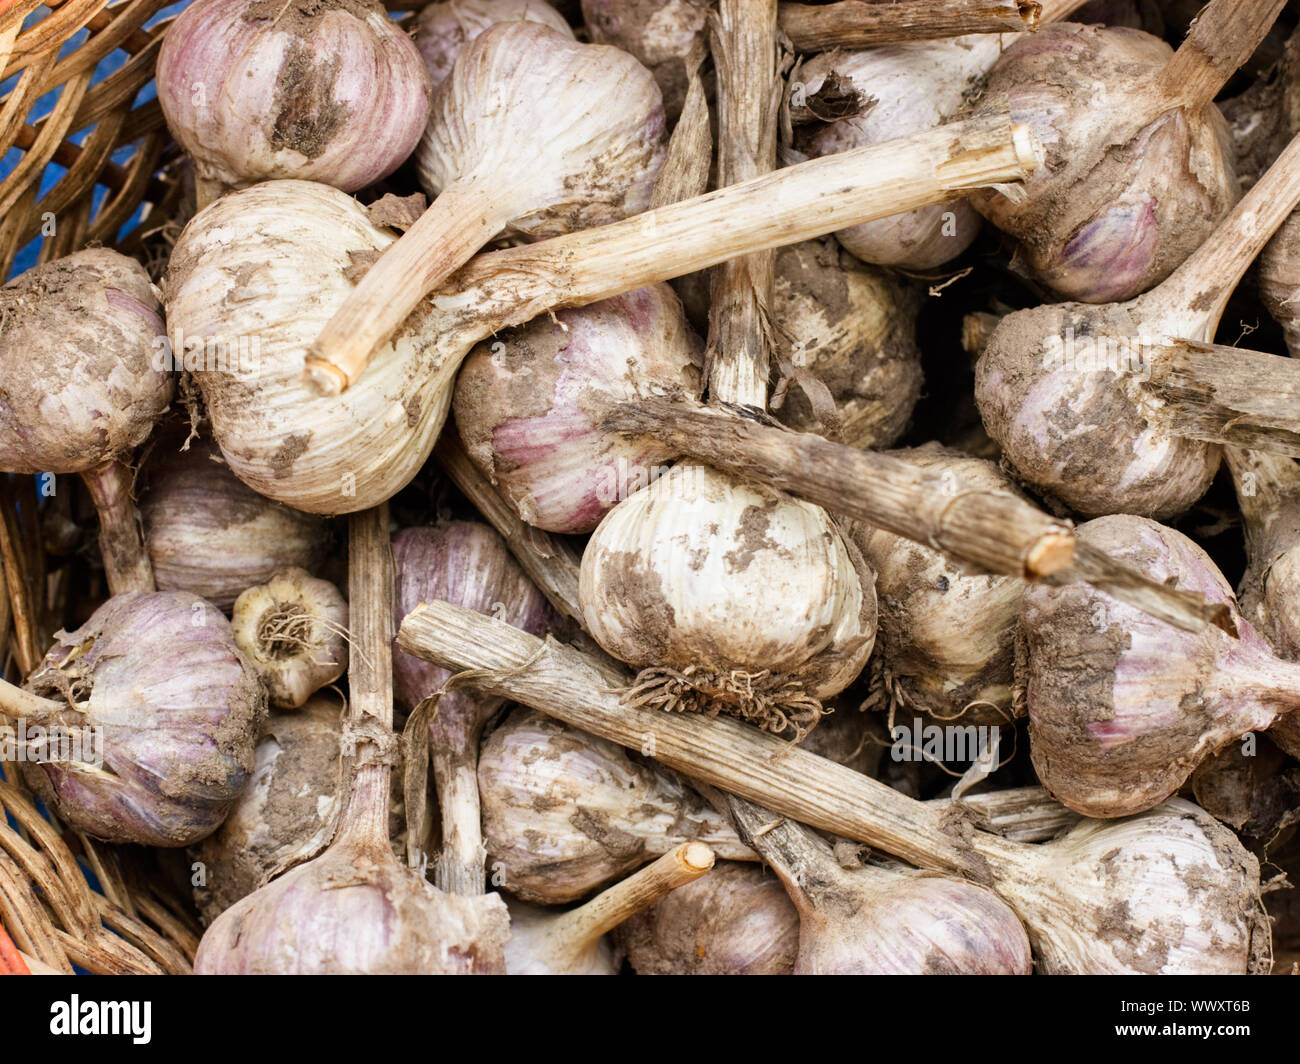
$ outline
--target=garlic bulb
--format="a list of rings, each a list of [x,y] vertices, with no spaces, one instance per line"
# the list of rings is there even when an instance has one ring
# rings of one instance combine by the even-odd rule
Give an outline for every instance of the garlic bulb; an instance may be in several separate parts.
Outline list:
[[[544,25],[572,38],[572,31],[562,15],[546,0],[438,0],[417,11],[414,20],[414,40],[435,88],[447,78],[460,51],[487,28],[498,23],[517,21],[530,21]]]
[[[1264,842],[1270,854],[1283,840],[1278,837],[1296,824],[1297,800],[1300,796],[1300,769],[1271,741],[1274,729],[1262,736],[1251,736],[1239,744],[1233,743],[1201,763],[1191,777],[1192,792],[1202,808],[1243,835]]]
[[[614,931],[614,940],[638,975],[792,975],[799,938],[799,916],[779,880],[764,868],[722,860],[709,875],[677,889],[651,907],[631,917]]]
[[[368,369],[368,386],[337,397],[319,397],[301,384],[306,346],[353,287],[346,275],[352,254],[381,251],[393,242],[394,234],[373,224],[359,203],[330,186],[300,181],[268,182],[221,198],[191,220],[173,250],[164,284],[172,347],[203,393],[218,446],[234,474],[258,493],[311,513],[338,514],[368,507],[397,493],[423,464],[444,421],[451,390],[422,377],[423,359],[435,341],[435,319],[417,314],[382,350]]]
[[[710,4],[705,0],[581,0],[583,19],[593,41],[614,45],[631,54],[651,71],[663,94],[666,117],[674,121],[681,112],[688,85],[685,61],[694,48],[706,46]]]
[[[511,937],[506,946],[507,973],[518,975],[617,975],[621,959],[605,936],[634,914],[681,887],[697,880],[713,867],[714,855],[706,845],[686,842],[574,910],[558,913],[520,901],[510,905]]]
[[[344,673],[347,660],[346,635],[349,606],[334,585],[293,566],[277,573],[267,582],[247,589],[235,601],[232,618],[235,640],[251,666],[266,685],[272,706],[288,710],[303,705],[315,692],[337,680]]]
[[[841,251],[833,239],[826,238],[781,248],[776,255],[771,317],[775,328],[777,353],[787,358],[796,371],[778,414],[783,422],[793,428],[808,430],[818,423],[817,411],[799,386],[799,369],[808,372],[825,384],[834,400],[840,439],[854,447],[876,448],[889,446],[904,432],[922,388],[922,368],[914,329],[921,302],[915,291],[884,271],[867,267]]]
[[[395,170],[415,149],[429,112],[430,82],[417,48],[379,4],[361,0],[193,0],[168,28],[158,59],[157,92],[169,128],[194,161],[197,178],[219,190],[276,178],[298,178],[326,182],[349,193],[373,183]]]
[[[863,113],[798,132],[795,145],[801,154],[817,157],[890,140],[940,125],[960,110],[968,93],[975,90],[1002,50],[1000,35],[976,34],[944,40],[912,42],[847,52],[837,50],[812,57],[792,74],[791,93],[804,98],[814,96],[829,80],[849,85],[871,103]],[[964,199],[931,206],[840,230],[835,234],[843,247],[865,262],[914,270],[933,269],[966,251],[980,230],[980,217]]]
[[[853,870],[843,868],[822,839],[800,824],[774,816],[755,804],[730,796],[729,803],[737,828],[778,875],[799,912],[799,943],[793,970],[796,975],[863,974],[1030,974],[1030,947],[1026,932],[1013,911],[989,889],[953,878],[919,872],[905,867],[865,865]]]
[[[131,499],[131,476],[123,463],[146,438],[171,400],[173,376],[157,359],[164,330],[157,291],[138,262],[106,249],[92,248],[35,267],[0,287],[0,363],[5,383],[0,409],[0,470],[16,473],[81,474],[99,513],[101,551],[111,592],[154,591],[154,579],[138,528],[138,515]]]
[[[699,340],[686,324],[680,303],[667,284],[657,284],[581,308],[543,316],[474,348],[458,375],[453,401],[455,421],[467,451],[483,473],[496,483],[528,524],[556,533],[589,533],[619,499],[645,485],[673,456],[657,441],[616,436],[600,430],[600,422],[608,405],[664,391],[680,391],[696,399],[701,393]]]
[[[144,485],[139,504],[148,551],[159,589],[190,591],[228,612],[243,591],[268,580],[278,571],[291,566],[313,571],[324,559],[329,536],[323,520],[263,497],[244,485],[221,459],[213,443],[201,440],[191,441],[189,449],[179,450],[180,438],[168,436],[156,444],[140,476]]]
[[[1130,29],[1059,24],[1017,39],[991,68],[979,106],[1004,105],[1032,127],[1048,151],[1048,163],[1025,183],[1025,198],[975,192],[970,201],[984,216],[1017,241],[1019,252],[1035,277],[1064,297],[1094,304],[1131,299],[1165,279],[1203,242],[1237,199],[1238,189],[1227,125],[1212,100],[1234,69],[1249,56],[1277,14],[1281,0],[1251,5],[1247,14],[1232,0],[1217,0],[1174,60],[1168,45],[1154,36]]]
[[[1235,640],[1211,625],[1196,634],[1171,627],[1082,582],[1055,587],[1032,585],[1024,593],[1017,675],[1029,714],[1032,760],[1044,787],[1062,803],[1088,816],[1113,817],[1143,811],[1175,793],[1202,759],[1248,732],[1266,728],[1280,715],[1300,705],[1300,666],[1277,659],[1261,635],[1239,615],[1229,586],[1203,550],[1176,531],[1139,517],[1117,516],[1091,520],[1077,530],[1081,539],[1158,581],[1176,580],[1179,586],[1231,607],[1240,637]]]
[[[644,679],[642,694],[667,708],[709,710],[716,706],[774,733],[801,737],[821,716],[820,700],[841,691],[858,676],[870,654],[876,631],[876,605],[871,571],[822,509],[694,463],[682,463],[611,510],[591,537],[582,559],[579,592],[585,628],[608,653],[632,665],[656,670]]]
[[[443,691],[450,674],[393,646],[394,691],[399,702],[415,709],[425,699],[442,692],[427,724],[428,746],[442,827],[441,846],[433,876],[440,890],[475,896],[485,891],[483,833],[478,782],[478,752],[483,728],[502,706],[502,700],[465,686]],[[518,565],[501,536],[485,523],[457,521],[436,526],[404,529],[392,539],[395,568],[394,626],[423,601],[438,599],[490,614],[524,631],[540,633],[551,619],[547,603]]]
[[[1012,904],[1028,926],[1040,974],[1243,974],[1267,971],[1270,931],[1259,900],[1258,863],[1231,832],[1191,803],[1175,798],[1143,814],[1112,821],[1084,820],[1051,842],[1037,846],[1003,847],[1011,854],[996,876],[995,890]]]
[[[854,541],[875,573],[880,618],[876,653],[889,705],[927,712],[943,719],[961,718],[963,723],[1008,723],[1011,718],[1015,634],[1025,582],[1015,577],[973,572],[938,551],[861,522],[854,526]],[[930,445],[891,453],[921,468],[951,476],[952,485],[1018,494],[1011,480],[994,463]]]
[[[726,858],[753,860],[752,852],[738,840],[732,828],[694,792],[662,770],[633,761],[621,748],[528,710],[517,709],[483,742],[478,769],[490,874],[494,884],[522,899],[542,904],[558,904],[576,900],[686,842],[699,841]]]
[[[1184,512],[1206,491],[1218,467],[1222,451],[1217,445],[1173,435],[1161,420],[1166,404],[1143,387],[1167,337],[1211,341],[1233,290],[1273,232],[1300,201],[1300,140],[1292,143],[1269,171],[1206,241],[1163,284],[1131,301],[1098,307],[1083,303],[1060,303],[1012,313],[1001,320],[976,365],[975,396],[985,427],[1023,478],[1087,516],[1124,512],[1163,519]]]
[[[341,804],[340,734],[342,705],[338,696],[322,695],[311,698],[294,713],[272,712],[257,745],[252,775],[221,827],[190,852],[202,868],[202,881],[194,885],[195,899],[205,924],[277,875],[313,857],[325,847],[335,827]]]
[[[114,595],[74,632],[59,632],[40,666],[30,675],[25,689],[51,702],[55,721],[83,737],[80,760],[54,758],[38,765],[24,765],[28,783],[72,828],[109,841],[165,847],[187,846],[211,834],[224,820],[253,771],[255,741],[265,713],[265,695],[236,646],[228,622],[213,606],[186,592],[157,592]]]
[[[461,49],[450,74],[435,91],[429,123],[414,160],[425,191],[438,198],[387,254],[371,268],[313,344],[313,369],[323,390],[341,390],[355,380],[372,356],[429,293],[486,243],[499,236],[535,239],[602,225],[646,210],[664,154],[664,117],[660,93],[648,71],[629,55],[609,46],[581,44],[545,25],[519,20],[492,25]]]

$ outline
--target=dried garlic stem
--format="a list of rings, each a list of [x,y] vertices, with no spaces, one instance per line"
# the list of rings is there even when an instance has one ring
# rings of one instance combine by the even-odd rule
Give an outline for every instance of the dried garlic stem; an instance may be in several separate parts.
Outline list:
[[[965,796],[958,803],[951,799],[937,799],[932,804],[946,808],[953,805],[972,814],[981,828],[1011,840],[1029,843],[1040,842],[1054,837],[1061,831],[1079,822],[1083,817],[1050,797],[1042,787],[1021,787]]]
[[[140,516],[131,495],[133,477],[128,468],[119,461],[111,460],[81,474],[99,515],[99,542],[109,589],[114,595],[132,591],[153,592],[156,588],[153,569],[143,539]]]
[[[35,695],[5,680],[0,679],[0,715],[13,719],[28,718],[39,720],[57,719],[60,714],[72,712],[71,707],[66,703],[56,701]]]
[[[1238,0],[1218,0],[1206,7],[1191,24],[1187,36],[1174,56],[1158,76],[1157,88],[1175,106],[1197,107],[1210,103],[1240,66],[1248,60],[1286,5],[1286,0],[1254,0],[1246,4]]]
[[[776,0],[721,0],[713,35],[712,50],[718,73],[718,185],[725,188],[769,173],[776,168],[776,31]],[[713,270],[706,363],[711,400],[766,409],[769,360],[766,308],[772,303],[775,252],[767,249],[724,262]]]
[[[1035,30],[1042,19],[1041,5],[1033,0],[901,0],[888,4],[864,2],[860,0],[842,0],[840,2],[815,6],[789,2],[780,4],[780,26],[797,50],[804,52],[825,51],[835,47],[858,48],[910,41],[924,41],[972,34]],[[1073,4],[1063,5],[1072,9],[1083,5],[1087,0],[1074,0]]]
[[[556,918],[548,924],[547,935],[556,943],[577,954],[635,914],[651,905],[679,887],[694,881],[712,869],[715,858],[713,850],[699,842],[685,843],[607,889],[589,902]]]
[[[1152,354],[1149,380],[1143,381],[1143,389],[1156,400],[1151,416],[1171,434],[1186,438],[1261,450],[1269,453],[1300,457],[1300,363],[1288,357],[1187,340],[1166,339]]]
[[[347,723],[357,736],[373,733],[390,736],[393,722],[393,685],[390,650],[393,637],[394,572],[388,525],[388,507],[386,503],[350,516],[348,553],[350,649],[348,675],[349,697]],[[388,757],[380,757],[357,768],[333,846],[351,837],[363,843],[388,838],[392,764]]]
[[[967,489],[958,481],[932,474],[892,456],[843,446],[821,436],[745,419],[727,411],[711,410],[668,400],[650,400],[619,406],[603,423],[610,431],[653,435],[681,453],[737,475],[764,483],[852,518],[868,522],[996,573],[1036,580],[1067,567],[1073,559],[1073,535],[1069,526],[1011,494]]]
[[[712,135],[708,103],[698,68],[705,55],[702,47],[686,60],[689,72],[688,86],[683,108],[669,140],[664,163],[657,178],[650,205],[652,210],[703,194],[707,191],[712,151]]]
[[[502,328],[526,322],[551,309],[595,302],[652,283],[704,269],[742,254],[798,242],[858,223],[951,199],[953,194],[1022,180],[1040,164],[1042,150],[1027,127],[1014,125],[1005,111],[946,125],[907,139],[811,160],[708,195],[637,215],[621,222],[476,257],[433,297],[435,307],[447,313],[457,356],[462,358],[469,344]],[[333,371],[314,375],[309,364],[307,378],[327,394],[337,394],[343,383]],[[435,357],[436,370],[445,371],[447,365]]]
[[[477,772],[476,744],[473,753],[436,744],[429,748],[441,816],[442,840],[434,876],[435,886],[448,893],[471,896],[484,894],[486,888],[485,865],[487,854],[483,839]]]

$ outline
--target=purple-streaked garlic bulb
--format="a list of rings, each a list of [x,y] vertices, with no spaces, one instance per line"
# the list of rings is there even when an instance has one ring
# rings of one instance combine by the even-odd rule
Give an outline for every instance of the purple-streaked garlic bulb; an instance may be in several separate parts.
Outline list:
[[[989,889],[957,879],[895,865],[843,869],[826,842],[804,826],[776,816],[753,804],[731,797],[728,804],[740,833],[764,858],[784,884],[800,916],[799,944],[792,973],[797,975],[898,974],[1029,974],[1032,966],[1029,940],[1016,914]]]
[[[187,450],[179,450],[179,440],[164,440],[155,445],[141,475],[144,485],[139,504],[146,542],[159,590],[189,590],[228,612],[241,593],[287,567],[313,570],[323,561],[329,539],[326,524],[319,518],[268,499],[243,484],[222,460],[214,444],[193,440]]]
[[[827,387],[833,401],[841,441],[862,448],[888,447],[904,432],[921,391],[922,369],[915,331],[920,302],[917,292],[885,271],[865,266],[841,250],[832,237],[782,248],[776,253],[772,312],[777,356],[788,361],[794,372],[778,416],[791,427],[807,431],[820,423],[819,409],[799,385],[802,373],[809,373]]]
[[[792,975],[799,939],[799,914],[778,879],[763,867],[721,860],[709,875],[677,889],[650,908],[634,915],[614,931],[613,938],[634,970],[641,975]]]
[[[205,924],[276,876],[314,857],[327,845],[342,805],[340,751],[342,700],[336,695],[317,695],[293,712],[272,712],[257,743],[253,773],[220,829],[191,850],[192,859],[202,865],[202,879],[194,885],[195,900]]]
[[[435,201],[381,260],[372,266],[314,343],[312,369],[321,390],[339,392],[358,377],[377,346],[396,330],[427,294],[488,242],[499,236],[536,239],[610,223],[647,209],[665,152],[662,98],[653,78],[635,59],[614,47],[580,43],[546,25],[516,20],[489,27],[461,50],[449,75],[435,91],[429,124],[414,157],[420,182]]]
[[[1300,467],[1292,458],[1229,447],[1224,450],[1231,471],[1244,524],[1248,564],[1238,589],[1241,612],[1269,642],[1278,655],[1290,661],[1300,660]],[[1269,731],[1269,737],[1291,756],[1300,759],[1300,717],[1293,713],[1279,718]]]
[[[297,866],[231,906],[211,924],[200,943],[193,966],[198,974],[504,974],[508,916],[500,896],[463,897],[442,892],[397,859],[390,841],[390,807],[394,762],[399,758],[399,739],[393,732],[391,656],[393,581],[387,507],[382,505],[354,516],[350,522],[348,558],[353,637],[349,667],[349,703],[340,745],[347,759],[348,792],[337,830],[325,853]]]
[[[714,853],[701,843],[685,843],[575,909],[560,912],[518,901],[510,905],[511,936],[506,945],[507,974],[520,975],[617,975],[622,958],[607,935],[630,917],[683,886],[695,882],[714,866]]]
[[[1165,403],[1144,389],[1167,337],[1198,341],[1212,341],[1232,292],[1255,257],[1300,200],[1300,142],[1293,142],[1207,241],[1158,287],[1128,302],[1096,306],[1085,303],[1058,303],[1015,312],[1000,320],[976,365],[975,397],[985,428],[1023,479],[1087,517],[1126,512],[1162,519],[1184,512],[1206,491],[1220,463],[1220,446],[1174,435],[1162,419]]]
[[[60,729],[77,741],[66,758],[52,744],[50,760],[25,766],[25,779],[70,827],[108,841],[166,847],[186,846],[204,838],[220,827],[253,771],[255,742],[266,711],[265,693],[236,646],[229,623],[213,605],[183,591],[118,594],[99,607],[84,625],[72,632],[61,632],[24,687],[40,704],[27,720]]]
[[[158,291],[141,265],[114,251],[94,247],[33,268],[0,287],[0,367],[4,383],[0,393],[0,471],[36,474],[81,474],[100,516],[99,542],[111,592],[154,591],[154,579],[140,535],[131,489],[132,477],[124,463],[146,438],[172,399],[173,375],[159,358],[164,331]]]
[[[624,749],[526,709],[516,709],[483,743],[478,772],[490,872],[493,883],[521,899],[541,904],[563,904],[583,897],[686,842],[697,841],[713,849],[719,856],[737,860],[754,860],[752,851],[740,842],[731,826],[696,793],[665,771],[632,759]]]
[[[644,670],[637,681],[636,700],[668,709],[729,713],[771,732],[801,738],[821,718],[821,700],[840,692],[859,675],[870,654],[877,626],[873,573],[822,509],[692,462],[680,464],[612,509],[591,537],[582,557],[579,592],[585,627],[608,654]]]
[[[497,484],[527,523],[555,533],[589,533],[617,502],[665,470],[673,455],[654,439],[617,436],[599,429],[606,410],[614,404],[665,392],[682,392],[694,399],[700,396],[701,343],[686,323],[680,303],[670,287],[661,283],[590,305],[543,316],[477,346],[459,371],[452,409],[460,435],[475,465]]]
[[[1182,534],[1144,518],[1121,515],[1093,520],[1079,527],[1079,538],[1158,582],[1176,581],[1179,589],[1196,592],[1231,609],[1240,636],[1235,640],[1213,625],[1195,633],[1175,629],[1085,583],[1029,587],[1024,594],[1016,677],[1028,709],[1032,762],[1045,788],[1062,803],[1088,816],[1118,817],[1148,809],[1176,792],[1201,760],[1245,734],[1269,727],[1279,716],[1300,705],[1300,666],[1277,658],[1263,637],[1240,615],[1229,586],[1205,552]]]
[[[551,615],[546,601],[518,565],[501,536],[487,524],[457,521],[434,526],[404,529],[392,539],[395,570],[394,626],[423,601],[443,600],[492,616],[535,635],[545,628]],[[434,879],[439,889],[468,896],[485,892],[485,852],[478,786],[478,752],[483,728],[504,702],[470,686],[443,692],[427,725],[429,750],[442,825],[442,847],[435,864]],[[440,691],[450,676],[447,671],[393,647],[394,689],[399,703],[413,708]]]
[[[663,94],[666,117],[674,121],[681,112],[688,85],[688,79],[684,62],[692,50],[707,43],[710,0],[582,0],[581,6],[584,21],[593,41],[616,46],[631,54],[651,71]]]
[[[1048,26],[1015,41],[992,67],[977,106],[1008,105],[1015,120],[1030,125],[1047,151],[1047,163],[1025,182],[1023,197],[978,191],[970,197],[975,207],[1012,239],[1034,277],[1064,297],[1094,304],[1131,299],[1165,279],[1203,242],[1239,196],[1226,120],[1211,101],[1236,66],[1247,58],[1254,45],[1217,68],[1190,38],[1177,64],[1167,43],[1140,30],[1066,24]],[[1261,14],[1244,30],[1229,10],[1237,0],[1218,0],[1219,8],[1205,20],[1218,16],[1241,36],[1262,39],[1283,0],[1258,4]],[[1213,77],[1193,77],[1189,71],[1197,55]]]
[[[797,131],[795,147],[801,154],[817,157],[898,138],[939,125],[961,109],[966,98],[998,58],[1003,45],[999,35],[976,34],[939,41],[909,42],[857,51],[821,53],[801,65],[791,77],[792,104],[812,98],[830,82],[855,89],[867,105],[861,114]],[[963,198],[949,204],[931,206],[841,230],[836,235],[841,244],[862,261],[920,271],[940,266],[966,251],[978,233],[982,220]]]
[[[1025,582],[1015,577],[972,572],[938,551],[873,526],[857,524],[854,540],[875,572],[880,624],[875,654],[888,706],[922,711],[944,719],[962,718],[963,723],[1008,723],[1011,718],[1015,634]],[[932,445],[892,453],[922,468],[951,477],[951,485],[1018,494],[1011,480],[994,463]]]
[[[412,153],[422,134],[429,111],[430,82],[418,49],[380,5],[369,0],[194,0],[166,32],[157,67],[158,96],[169,128],[194,161],[196,176],[210,191],[200,193],[200,207],[215,193],[269,179],[298,178],[327,183],[351,193],[390,174]]]
[[[460,51],[487,28],[501,22],[530,21],[544,25],[572,38],[572,31],[562,15],[546,0],[437,0],[417,12],[414,21],[414,39],[435,89],[447,78]]]
[[[268,582],[246,589],[233,604],[232,623],[236,641],[252,668],[265,683],[271,704],[283,710],[302,706],[314,693],[338,680],[346,669],[348,605],[339,591],[331,582],[312,576],[303,569],[292,567],[277,572]]]

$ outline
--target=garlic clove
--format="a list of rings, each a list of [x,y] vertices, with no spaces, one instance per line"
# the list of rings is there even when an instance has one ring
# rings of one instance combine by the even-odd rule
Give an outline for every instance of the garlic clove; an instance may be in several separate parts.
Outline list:
[[[272,705],[288,710],[303,705],[315,692],[339,679],[346,668],[348,606],[338,589],[326,580],[315,578],[301,568],[292,567],[276,573],[267,583],[246,589],[235,602],[232,617],[236,643],[266,685]]]

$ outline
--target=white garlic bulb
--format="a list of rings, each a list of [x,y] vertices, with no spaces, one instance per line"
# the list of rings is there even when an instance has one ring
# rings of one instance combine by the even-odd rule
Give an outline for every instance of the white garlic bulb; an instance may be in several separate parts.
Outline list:
[[[304,381],[303,370],[307,347],[353,288],[347,276],[353,254],[383,251],[396,235],[371,223],[363,206],[330,186],[296,180],[264,183],[223,197],[191,219],[174,248],[163,287],[173,358],[194,374],[211,416],[216,440],[233,473],[259,493],[310,513],[349,513],[378,504],[403,487],[423,464],[446,417],[453,364],[444,375],[428,363],[435,340],[432,316],[417,312],[376,353],[362,385],[337,396],[321,397]]]
[[[542,24],[572,38],[572,31],[562,15],[545,0],[439,0],[419,10],[414,19],[414,39],[436,89],[450,74],[456,58],[466,45],[491,26],[501,22],[530,21]]]
[[[348,618],[348,604],[334,585],[295,566],[282,570],[265,583],[245,590],[234,603],[232,622],[236,643],[267,687],[271,704],[282,709],[301,706],[317,691],[340,678],[347,667],[346,627]]]
[[[638,667],[661,667],[661,704],[669,708],[721,708],[776,733],[792,730],[799,737],[821,717],[820,700],[841,691],[858,676],[870,654],[876,633],[876,604],[871,570],[822,509],[694,463],[682,463],[611,510],[592,536],[582,558],[579,596],[586,628],[609,654]]]

